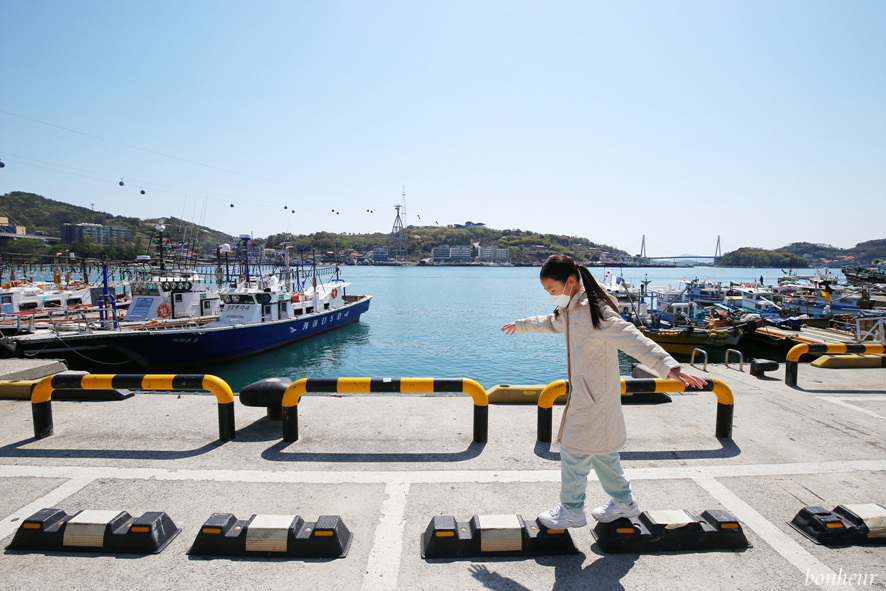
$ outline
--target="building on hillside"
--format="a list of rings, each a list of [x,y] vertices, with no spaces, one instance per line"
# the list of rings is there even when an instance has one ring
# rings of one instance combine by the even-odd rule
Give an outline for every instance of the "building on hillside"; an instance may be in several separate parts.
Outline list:
[[[60,229],[62,242],[67,243],[71,243],[88,238],[97,243],[104,245],[114,241],[120,242],[127,241],[132,239],[132,231],[130,228],[105,226],[99,224],[85,223],[72,224],[68,223],[62,223]]]
[[[455,263],[468,263],[473,261],[472,252],[472,247],[468,244],[463,246],[452,246],[450,249],[450,262]]]
[[[445,244],[432,248],[431,253],[431,258],[434,263],[438,263],[449,262],[450,258],[450,246]]]
[[[509,249],[495,246],[488,246],[484,247],[480,247],[478,251],[478,260],[486,262],[496,262],[503,263],[510,262]]]
[[[371,257],[375,262],[382,261],[387,261],[389,257],[389,252],[388,248],[382,247],[375,247],[371,252]]]

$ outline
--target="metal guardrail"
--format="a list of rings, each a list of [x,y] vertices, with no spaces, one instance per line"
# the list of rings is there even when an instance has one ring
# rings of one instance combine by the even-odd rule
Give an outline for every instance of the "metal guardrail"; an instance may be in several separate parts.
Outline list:
[[[706,351],[698,348],[694,348],[691,355],[690,361],[690,365],[694,367],[695,355],[697,352],[702,354],[704,357],[704,362],[703,371],[707,371],[708,355]]]
[[[223,441],[233,440],[235,436],[233,392],[227,383],[215,376],[202,374],[93,374],[79,375],[58,374],[41,379],[35,386],[31,394],[32,412],[35,438],[45,438],[54,434],[51,404],[52,392],[57,389],[105,390],[110,389],[161,390],[171,391],[192,390],[205,390],[213,393],[218,401],[219,439]]]
[[[807,353],[818,354],[844,354],[848,353],[857,354],[882,354],[886,353],[886,347],[882,344],[834,344],[836,343],[824,344],[820,343],[814,344],[803,343],[795,346],[790,349],[786,356],[785,379],[785,384],[791,386],[797,386],[798,362],[802,355]]]
[[[715,432],[716,438],[732,439],[734,404],[734,397],[729,387],[720,380],[704,378],[705,384],[702,388],[687,387],[678,381],[660,379],[642,378],[640,379],[621,379],[621,395],[639,393],[667,393],[705,391],[712,391],[717,397],[717,410]],[[542,442],[550,442],[552,438],[552,427],[553,405],[554,401],[569,389],[566,380],[560,380],[547,385],[539,396],[538,402],[537,425],[537,441]]]
[[[283,396],[283,439],[287,442],[298,441],[298,404],[301,396],[307,392],[348,393],[422,393],[426,392],[443,393],[465,393],[470,395],[474,404],[473,442],[486,443],[488,435],[488,397],[484,388],[476,381],[464,378],[302,378],[289,385]]]
[[[743,356],[742,352],[735,349],[727,349],[725,352],[724,366],[728,368],[730,356],[731,353],[738,355],[740,363],[739,371],[743,371]]]

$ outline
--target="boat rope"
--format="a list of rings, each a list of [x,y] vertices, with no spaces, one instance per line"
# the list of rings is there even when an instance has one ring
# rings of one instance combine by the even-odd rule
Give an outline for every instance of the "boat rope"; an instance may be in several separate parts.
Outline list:
[[[74,353],[95,364],[113,366],[124,365],[130,363],[128,360],[120,362],[104,362],[89,357],[65,343],[63,339],[55,334],[55,338]],[[32,354],[24,353],[24,357],[35,357],[37,353]],[[50,344],[48,343],[42,348],[44,349]]]

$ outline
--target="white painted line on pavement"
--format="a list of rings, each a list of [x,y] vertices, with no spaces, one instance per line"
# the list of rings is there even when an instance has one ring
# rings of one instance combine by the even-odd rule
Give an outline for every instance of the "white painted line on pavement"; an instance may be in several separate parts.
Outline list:
[[[848,401],[860,402],[875,401],[886,401],[886,396],[880,396],[850,397],[844,396],[840,397],[828,396],[818,396],[817,398],[836,404],[840,406],[878,418],[886,418],[878,413],[869,410],[849,403]]]
[[[0,521],[0,540],[14,532],[19,526],[22,520],[27,518],[42,509],[56,507],[62,501],[71,495],[79,491],[95,479],[91,477],[75,478],[67,481],[40,498],[32,502]]]
[[[405,510],[410,484],[403,482],[389,482],[385,488],[386,498],[381,507],[381,516],[374,536],[367,563],[367,568],[360,591],[370,591],[390,589],[396,589],[402,551],[405,523]]]
[[[396,482],[415,484],[454,483],[558,482],[560,478],[559,466],[551,470],[504,471],[500,470],[475,471],[471,470],[431,471],[308,471],[208,470],[151,468],[53,466],[50,472],[46,466],[0,465],[0,477],[108,478],[149,479],[179,481],[310,483],[334,484],[338,483],[385,484]],[[886,459],[857,460],[772,464],[749,464],[639,468],[626,468],[626,475],[631,479],[649,479],[654,480],[687,479],[698,477],[741,477],[839,473],[848,473],[860,471],[886,471]]]
[[[764,517],[720,482],[711,477],[699,476],[692,479],[725,507],[727,511],[751,529],[777,552],[800,571],[802,577],[825,575],[825,580],[829,576],[836,578],[836,573],[806,550],[794,540]],[[855,589],[853,585],[825,585],[821,588],[838,590]]]

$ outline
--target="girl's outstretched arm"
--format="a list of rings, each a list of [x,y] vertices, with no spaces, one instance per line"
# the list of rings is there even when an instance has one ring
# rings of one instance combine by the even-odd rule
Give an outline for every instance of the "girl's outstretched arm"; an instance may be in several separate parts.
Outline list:
[[[681,367],[677,367],[670,370],[667,377],[669,379],[681,382],[684,386],[701,387],[706,383],[703,380],[697,376],[683,372]]]
[[[504,325],[501,329],[501,331],[507,333],[505,334],[511,335],[515,334],[516,330],[516,328],[515,323],[511,323]]]

